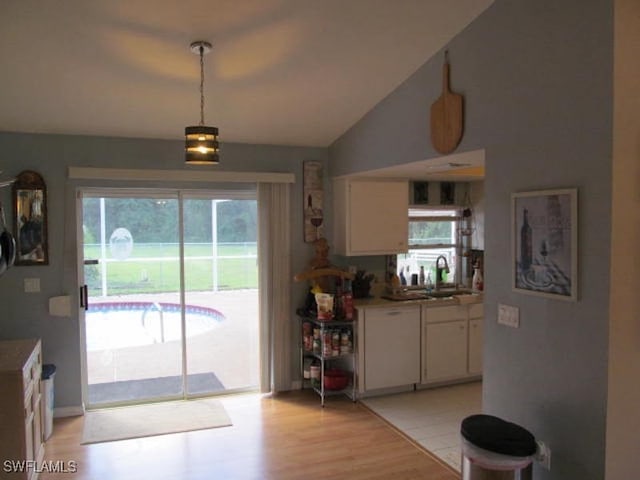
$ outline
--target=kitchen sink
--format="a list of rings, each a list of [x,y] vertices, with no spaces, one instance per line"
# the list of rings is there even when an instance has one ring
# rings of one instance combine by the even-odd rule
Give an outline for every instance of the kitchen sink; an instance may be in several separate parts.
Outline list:
[[[404,292],[400,292],[395,294],[391,294],[383,295],[382,298],[395,301],[421,300],[424,300],[429,298],[425,291],[406,291]]]
[[[472,295],[471,290],[461,289],[443,289],[436,291],[432,291],[428,293],[423,290],[408,290],[392,294],[383,295],[382,298],[395,301],[423,300],[439,298],[446,298],[455,296]]]
[[[441,289],[443,290],[433,291],[427,294],[429,297],[436,298],[450,297],[454,296],[465,295],[470,295],[473,293],[469,290],[459,289]]]

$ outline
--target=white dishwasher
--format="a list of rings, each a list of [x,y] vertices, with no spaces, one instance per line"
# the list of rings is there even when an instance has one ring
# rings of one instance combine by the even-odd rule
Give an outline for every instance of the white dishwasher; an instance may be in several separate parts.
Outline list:
[[[421,334],[420,306],[407,306],[368,308],[364,309],[364,319],[363,323],[364,335],[364,380],[365,390],[387,388],[420,383],[421,377],[420,364]]]

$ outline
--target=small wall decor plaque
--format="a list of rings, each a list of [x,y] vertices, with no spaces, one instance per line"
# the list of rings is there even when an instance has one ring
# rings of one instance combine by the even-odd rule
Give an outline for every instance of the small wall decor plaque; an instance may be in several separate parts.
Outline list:
[[[323,166],[322,162],[316,161],[305,161],[303,165],[303,173],[304,227],[304,241],[310,243],[322,237],[322,231],[324,219],[323,204]]]

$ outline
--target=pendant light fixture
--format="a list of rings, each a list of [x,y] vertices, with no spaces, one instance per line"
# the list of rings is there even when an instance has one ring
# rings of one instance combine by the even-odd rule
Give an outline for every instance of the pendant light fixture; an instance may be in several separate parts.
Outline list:
[[[200,59],[200,123],[196,126],[189,126],[185,128],[185,160],[186,164],[210,165],[216,165],[220,162],[218,157],[219,145],[217,140],[218,134],[218,128],[204,125],[204,55],[210,52],[212,47],[211,43],[204,41],[197,41],[190,44],[190,48],[193,53],[199,55]]]

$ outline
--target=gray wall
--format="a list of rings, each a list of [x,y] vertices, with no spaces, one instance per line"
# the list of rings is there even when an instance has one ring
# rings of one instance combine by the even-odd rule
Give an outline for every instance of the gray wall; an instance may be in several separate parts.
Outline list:
[[[449,44],[453,90],[465,95],[465,133],[458,152],[486,148],[486,175],[484,187],[485,229],[485,371],[483,391],[483,410],[523,425],[552,448],[552,471],[535,468],[535,479],[565,479],[601,480],[604,476],[607,379],[611,189],[613,2],[498,0]],[[528,296],[511,292],[510,196],[512,192],[576,186],[579,190],[579,301],[574,303]],[[428,62],[330,147],[330,170],[335,176],[438,156],[429,144],[428,127],[429,105],[440,95],[442,54]],[[513,329],[496,324],[498,302],[520,308],[521,328]]]
[[[0,277],[0,339],[42,337],[44,362],[57,364],[58,370],[55,379],[55,408],[81,405],[80,337],[77,314],[68,319],[48,315],[48,298],[70,293],[75,302],[78,289],[77,274],[76,213],[75,192],[78,186],[99,186],[95,181],[71,181],[67,179],[67,166],[87,166],[109,168],[184,169],[212,169],[226,171],[288,172],[295,173],[297,183],[292,186],[292,274],[303,270],[313,254],[313,247],[303,242],[302,227],[302,166],[304,160],[318,160],[327,163],[327,150],[318,148],[281,147],[237,144],[222,144],[221,165],[214,167],[186,167],[183,161],[183,142],[176,141],[53,135],[38,135],[0,132],[0,141],[2,180],[18,173],[23,170],[32,169],[42,174],[47,185],[49,215],[48,219],[50,264],[45,266],[14,267]],[[193,188],[200,189],[214,187],[203,183],[191,184],[177,184],[169,180],[151,185],[138,182],[123,183],[103,182],[100,186]],[[304,300],[305,286],[292,283],[292,319],[295,308]],[[23,280],[32,277],[41,278],[41,293],[24,293]],[[2,188],[0,192],[0,200],[9,214],[7,220],[11,224],[11,188]],[[297,361],[292,367],[294,379],[299,374],[296,370]]]

